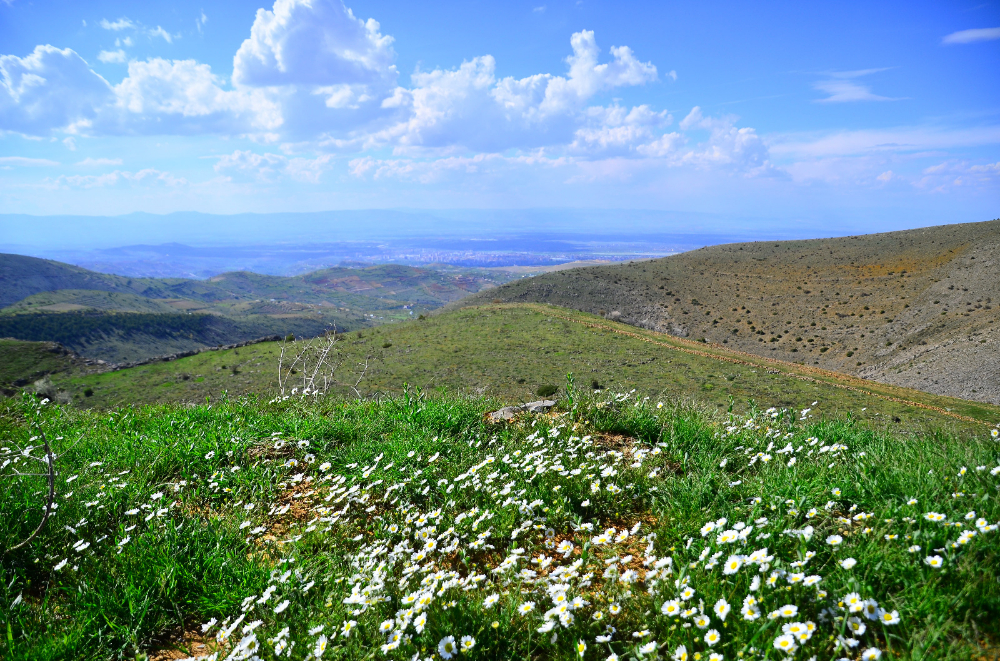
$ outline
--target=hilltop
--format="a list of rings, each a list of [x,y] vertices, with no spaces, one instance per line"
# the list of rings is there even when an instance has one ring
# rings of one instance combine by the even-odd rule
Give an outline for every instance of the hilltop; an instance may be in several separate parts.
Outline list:
[[[555,272],[513,282],[461,301],[458,305],[478,305],[488,302],[540,302],[581,310],[648,329],[717,344],[750,353],[823,368],[891,384],[978,401],[1000,404],[1000,219],[989,222],[941,226],[897,232],[818,240],[754,242],[713,246],[660,259]]]

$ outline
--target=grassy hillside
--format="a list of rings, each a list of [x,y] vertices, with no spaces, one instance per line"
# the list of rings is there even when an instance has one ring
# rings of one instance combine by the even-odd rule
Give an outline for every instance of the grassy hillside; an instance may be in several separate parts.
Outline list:
[[[874,658],[945,661],[995,657],[1000,633],[1000,588],[993,570],[1000,562],[997,452],[986,431],[961,440],[938,431],[904,438],[854,421],[800,421],[796,412],[758,410],[736,417],[604,393],[551,414],[525,414],[511,424],[491,425],[483,415],[498,403],[482,399],[402,397],[375,401],[228,401],[199,406],[124,407],[110,412],[52,410],[26,398],[1,408],[0,548],[9,549],[28,539],[41,521],[46,479],[14,473],[39,471],[43,434],[57,455],[56,508],[37,538],[0,558],[4,660],[129,658],[394,659],[721,659]]]
[[[89,367],[86,362],[59,344],[52,342],[30,342],[0,337],[0,386],[8,395],[16,394],[15,388],[25,386],[38,379],[51,374],[73,372]]]
[[[176,313],[177,309],[164,300],[149,298],[135,294],[97,290],[63,289],[43,292],[26,297],[0,311],[0,315],[8,315],[37,312],[66,312],[92,310],[153,313]]]
[[[494,300],[506,302],[541,302],[577,309],[691,339],[703,339],[750,353],[796,362],[935,393],[1000,404],[1000,219],[991,222],[944,226],[899,232],[806,241],[762,242],[714,246],[657,260],[563,271],[517,281],[467,299],[457,305],[477,305]]]
[[[292,334],[310,336],[322,334],[328,327],[324,319],[301,316],[279,317],[260,315],[235,319],[209,314],[93,312],[46,313],[0,315],[0,336],[11,336],[30,341],[55,341],[82,355],[112,363],[122,363],[144,360],[151,356],[193,351],[207,347],[244,342],[268,336]]]
[[[1000,407],[922,393],[788,363],[777,362],[643,330],[570,310],[530,305],[492,305],[437,314],[426,319],[345,334],[337,346],[343,364],[338,373],[340,385],[330,391],[349,395],[365,361],[370,365],[358,389],[364,394],[399,393],[405,384],[431,391],[442,389],[518,401],[537,399],[537,389],[548,384],[563,389],[566,374],[572,371],[579,387],[590,390],[595,386],[623,391],[635,389],[645,397],[694,399],[724,411],[732,398],[741,410],[748,399],[812,411],[806,415],[843,416],[849,412],[857,418],[914,429],[930,423],[978,427],[962,418],[1000,423]],[[273,392],[277,387],[278,343],[263,343],[234,350],[208,352],[182,359],[102,374],[59,378],[56,383],[70,392],[80,406],[112,406],[120,403],[216,401],[224,391],[231,395]]]

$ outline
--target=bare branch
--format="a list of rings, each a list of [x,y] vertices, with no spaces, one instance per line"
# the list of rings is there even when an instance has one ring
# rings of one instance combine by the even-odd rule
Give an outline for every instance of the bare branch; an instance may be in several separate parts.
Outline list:
[[[53,508],[55,493],[55,471],[54,464],[55,458],[52,452],[47,439],[44,433],[42,433],[43,446],[45,451],[48,465],[48,497],[42,519],[35,531],[24,541],[6,550],[6,554],[23,547],[30,543],[41,531],[45,525]]]

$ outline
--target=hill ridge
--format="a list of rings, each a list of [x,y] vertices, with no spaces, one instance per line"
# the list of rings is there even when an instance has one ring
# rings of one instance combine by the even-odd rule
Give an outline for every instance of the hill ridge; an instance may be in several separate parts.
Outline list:
[[[868,379],[974,400],[1000,404],[1000,220],[840,238],[724,244],[658,259],[551,273],[507,284],[451,306],[479,305],[489,301],[551,303],[681,337],[704,338],[756,355],[772,355],[785,361],[807,363]]]

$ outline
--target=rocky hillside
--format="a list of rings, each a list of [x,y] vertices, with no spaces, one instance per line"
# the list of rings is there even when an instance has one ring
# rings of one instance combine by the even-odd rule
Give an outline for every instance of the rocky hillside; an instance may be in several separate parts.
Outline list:
[[[829,239],[719,245],[655,260],[562,271],[517,281],[461,301],[460,306],[496,300],[504,302],[542,302],[600,314],[642,327],[715,343],[755,354],[814,365],[883,382],[984,402],[1000,403],[1000,219],[988,222],[950,225],[896,232]]]

